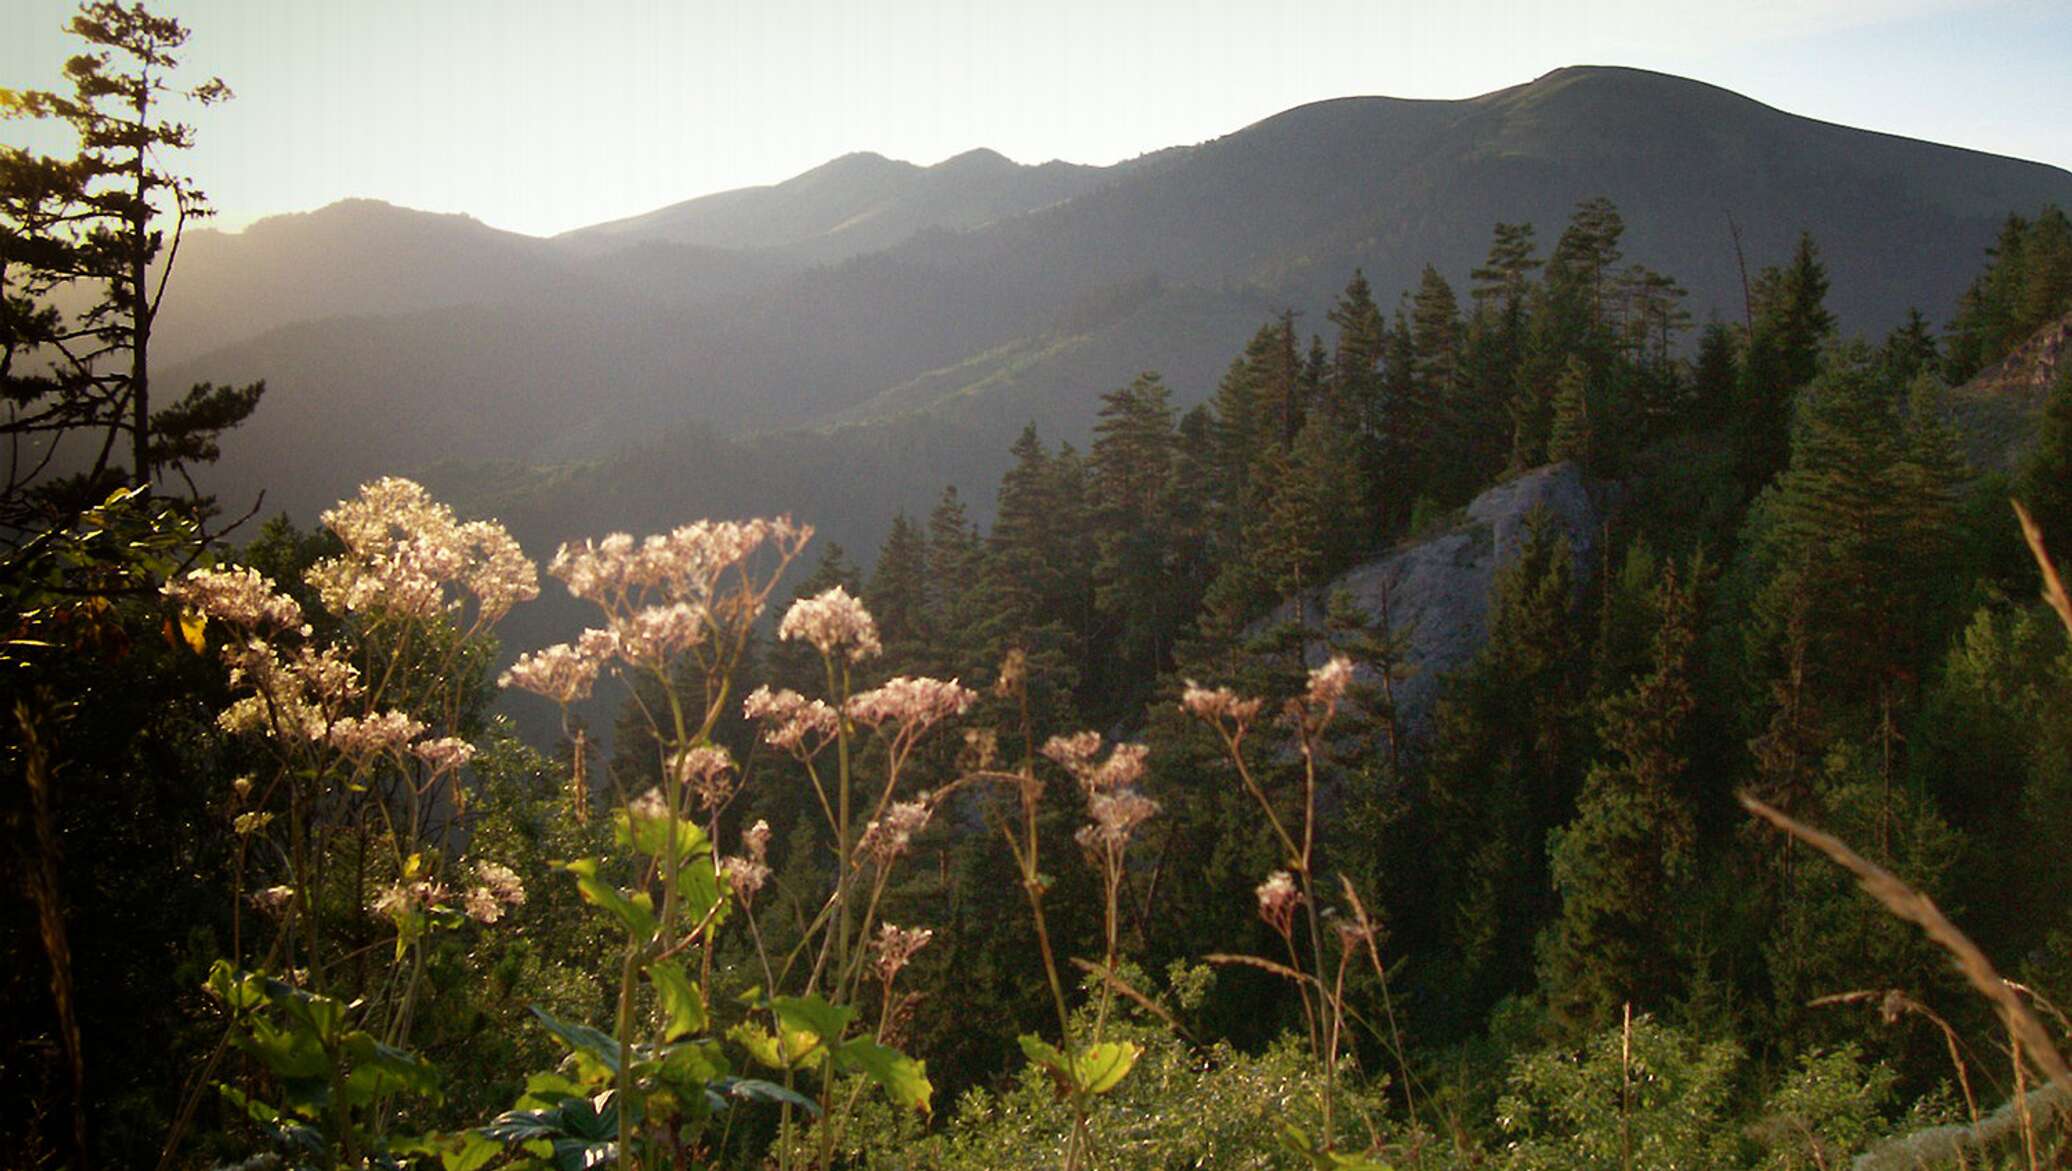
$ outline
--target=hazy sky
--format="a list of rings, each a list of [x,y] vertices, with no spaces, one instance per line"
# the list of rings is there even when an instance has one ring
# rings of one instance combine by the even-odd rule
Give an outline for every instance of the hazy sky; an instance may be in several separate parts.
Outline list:
[[[221,75],[239,97],[196,118],[200,143],[182,166],[212,195],[226,227],[355,195],[472,216],[499,227],[542,235],[644,211],[714,190],[777,181],[845,152],[865,149],[926,164],[983,145],[1021,161],[1112,162],[1162,147],[1212,138],[1301,102],[1355,94],[1460,98],[1519,83],[1566,64],[1624,64],[1696,77],[1798,114],[2072,167],[2072,3],[2067,0],[1575,0],[1317,0],[1280,4],[1166,0],[725,0],[162,0],[152,7],[189,25],[188,76]],[[0,86],[54,87],[76,42],[60,30],[77,6],[57,0],[0,0]],[[0,124],[9,142],[64,147],[20,124]]]

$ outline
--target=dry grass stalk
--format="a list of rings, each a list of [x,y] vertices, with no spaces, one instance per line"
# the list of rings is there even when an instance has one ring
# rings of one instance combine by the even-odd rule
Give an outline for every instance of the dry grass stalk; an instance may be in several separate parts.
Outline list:
[[[1933,1024],[1941,1033],[1958,1079],[1972,1124],[1976,1127],[1980,1121],[1978,1106],[1968,1075],[1968,1068],[1961,1055],[1960,1042],[1954,1030],[1943,1017],[1898,989],[1866,989],[1820,997],[1809,1002],[1809,1008],[1876,1001],[1887,1024],[1893,1023],[1903,1012],[1919,1015]]]
[[[1920,927],[1934,943],[1950,953],[1969,982],[1994,1005],[2014,1041],[2047,1079],[2072,1091],[2072,1070],[2024,1001],[2006,983],[1983,952],[1946,918],[1934,902],[1894,875],[1866,859],[1837,838],[1799,822],[1744,792],[1739,799],[1746,809],[1820,851],[1855,876],[1862,887],[1893,914]]]
[[[2040,569],[2044,584],[2044,596],[2065,624],[2068,634],[2072,636],[2072,596],[2068,596],[2067,590],[2059,573],[2045,546],[2041,530],[2024,506],[2018,501],[2011,501],[2026,541]]]

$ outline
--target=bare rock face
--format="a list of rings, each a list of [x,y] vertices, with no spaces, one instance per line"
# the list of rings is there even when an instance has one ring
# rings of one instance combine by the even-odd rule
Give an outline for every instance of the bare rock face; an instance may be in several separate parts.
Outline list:
[[[1607,489],[1592,484],[1575,464],[1565,462],[1542,467],[1488,489],[1470,503],[1460,524],[1352,569],[1322,589],[1323,597],[1344,590],[1361,608],[1407,640],[1408,677],[1399,679],[1394,688],[1401,725],[1413,733],[1427,726],[1444,676],[1466,664],[1487,639],[1491,589],[1497,569],[1515,558],[1525,538],[1528,514],[1543,505],[1569,535],[1579,584],[1593,574],[1609,502]]]

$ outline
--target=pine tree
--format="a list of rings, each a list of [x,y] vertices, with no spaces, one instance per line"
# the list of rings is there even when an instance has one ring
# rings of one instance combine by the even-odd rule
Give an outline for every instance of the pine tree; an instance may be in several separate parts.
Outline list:
[[[1789,265],[1764,269],[1756,284],[1754,325],[1740,372],[1734,428],[1738,460],[1744,485],[1753,492],[1783,468],[1790,455],[1793,410],[1798,393],[1819,371],[1822,348],[1834,330],[1834,319],[1823,304],[1829,283],[1816,246],[1809,234],[1801,235]]]
[[[1166,516],[1176,470],[1174,418],[1167,388],[1155,373],[1144,373],[1126,387],[1104,394],[1090,457],[1089,495],[1096,553],[1094,572],[1096,605],[1112,634],[1119,677],[1148,680],[1169,666],[1172,642],[1185,616],[1177,612],[1167,578],[1176,560],[1175,533]]]
[[[895,515],[863,596],[877,624],[887,660],[897,663],[915,662],[925,656],[930,637],[927,615],[929,593],[928,541],[904,511]]]
[[[1678,981],[1670,942],[1680,886],[1688,872],[1696,834],[1694,806],[1681,781],[1688,761],[1682,732],[1696,705],[1691,679],[1703,566],[1694,563],[1681,578],[1673,561],[1665,564],[1653,598],[1658,616],[1647,675],[1600,707],[1599,739],[1608,753],[1587,774],[1578,797],[1575,819],[1549,837],[1552,879],[1561,899],[1561,915],[1541,952],[1541,981],[1551,1015],[1567,1041],[1587,1036],[1611,1024],[1624,1003],[1655,1011],[1665,1006]]]
[[[1444,907],[1434,943],[1457,952],[1446,988],[1433,990],[1473,1015],[1531,983],[1533,938],[1555,911],[1547,876],[1546,834],[1570,818],[1582,736],[1577,725],[1581,697],[1580,642],[1572,612],[1576,581],[1568,537],[1545,508],[1534,509],[1514,558],[1499,570],[1492,588],[1489,639],[1473,661],[1451,680],[1437,708],[1431,765],[1426,769],[1426,811],[1444,868],[1436,877],[1436,894]]]
[[[945,677],[969,677],[977,668],[993,665],[987,662],[985,620],[992,611],[985,596],[984,547],[953,484],[946,486],[928,520],[926,544],[923,625],[931,637],[915,672]]]
[[[2059,565],[2072,573],[2072,369],[2066,370],[2054,381],[2045,404],[2036,439],[2021,461],[2015,478],[2014,492],[2042,528],[2048,550]]]
[[[1572,461],[1585,468],[1592,467],[1595,455],[1595,441],[1589,398],[1589,369],[1580,356],[1571,356],[1557,385],[1552,423],[1547,452],[1548,462]]]
[[[161,157],[193,146],[193,128],[167,118],[167,104],[183,100],[205,107],[232,96],[220,78],[177,92],[167,80],[190,33],[177,19],[153,15],[145,7],[98,0],[83,6],[68,28],[90,48],[67,63],[72,93],[0,89],[0,118],[38,118],[66,123],[79,139],[79,154],[63,161],[0,145],[0,344],[0,389],[11,406],[0,435],[44,456],[14,461],[0,493],[0,528],[34,531],[66,519],[123,484],[151,486],[161,473],[216,459],[216,438],[254,410],[264,386],[197,385],[176,402],[154,397],[150,344],[183,228],[212,214],[206,197],[189,179],[162,168]],[[93,300],[76,313],[57,308],[57,297],[84,293]],[[65,481],[49,482],[43,476],[67,463],[83,469]],[[56,448],[73,437],[80,448],[57,461]],[[159,223],[172,215],[171,248]]]

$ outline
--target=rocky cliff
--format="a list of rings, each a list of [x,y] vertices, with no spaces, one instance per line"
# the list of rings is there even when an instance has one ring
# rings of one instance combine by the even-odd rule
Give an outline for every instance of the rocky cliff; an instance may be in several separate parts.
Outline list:
[[[1545,507],[1571,539],[1579,581],[1587,581],[1596,569],[1598,548],[1614,495],[1612,488],[1591,482],[1576,465],[1564,462],[1539,468],[1492,487],[1469,503],[1460,522],[1352,569],[1321,589],[1311,613],[1323,613],[1322,600],[1337,591],[1348,592],[1359,606],[1406,640],[1408,677],[1399,680],[1394,690],[1403,727],[1414,730],[1426,725],[1446,675],[1466,664],[1487,639],[1491,588],[1498,568],[1515,558],[1524,538],[1528,516],[1535,507]]]

